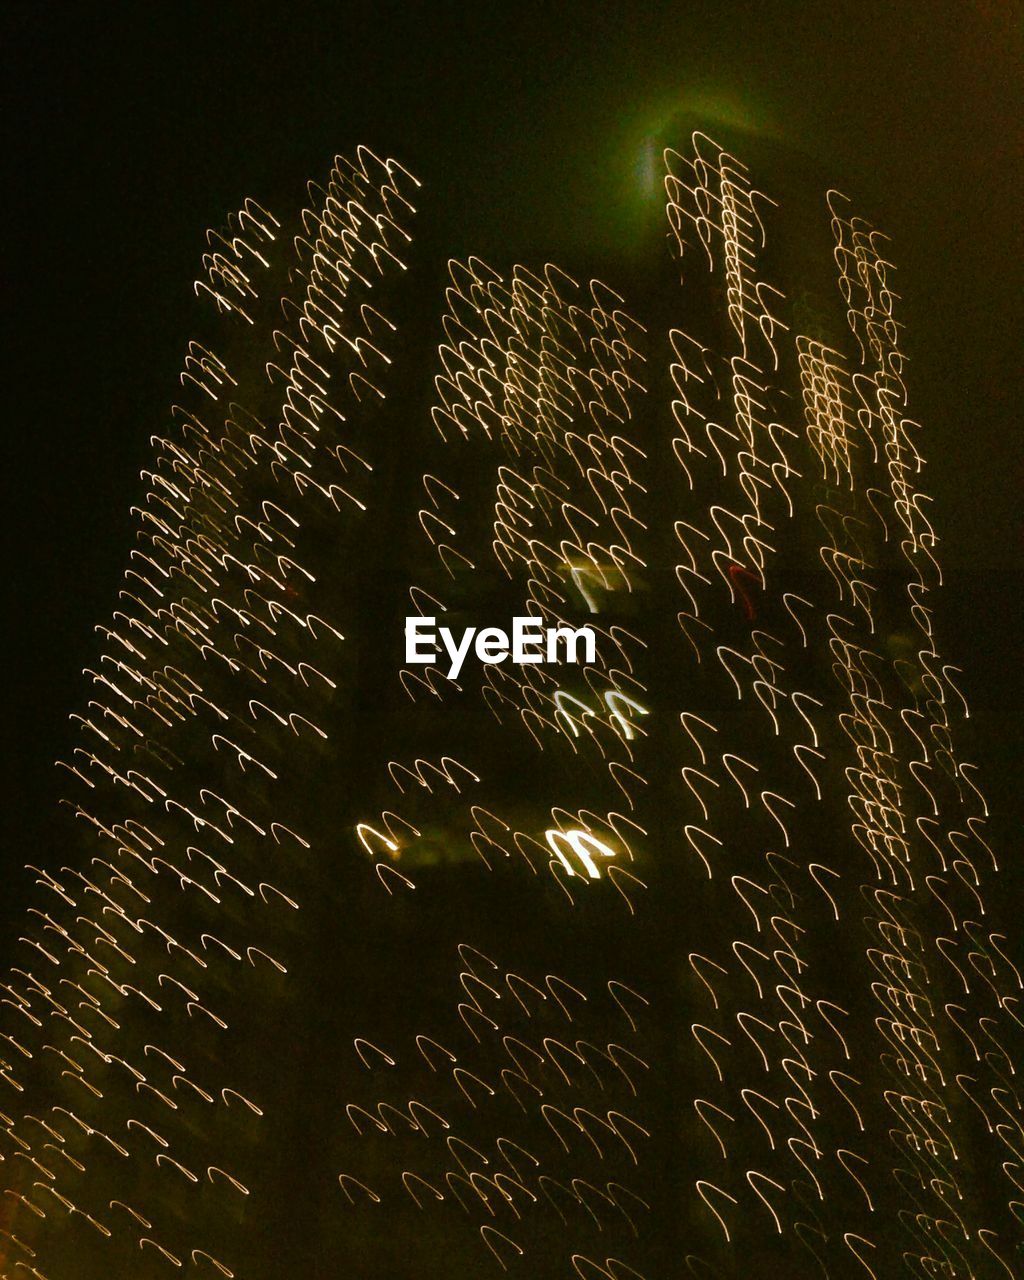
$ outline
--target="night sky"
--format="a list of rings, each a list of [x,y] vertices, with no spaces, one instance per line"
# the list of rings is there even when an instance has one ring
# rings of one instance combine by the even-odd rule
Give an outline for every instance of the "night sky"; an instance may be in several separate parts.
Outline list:
[[[424,181],[424,199],[442,211],[450,254],[477,253],[494,264],[601,259],[608,282],[625,292],[660,212],[644,167],[670,134],[697,116],[799,152],[895,239],[912,411],[920,420],[947,590],[939,605],[939,644],[960,667],[976,725],[964,754],[983,763],[982,779],[1005,832],[1020,820],[1020,657],[1024,647],[1019,403],[1020,7],[995,0],[934,0],[906,5],[844,0],[827,3],[367,5],[338,0],[315,9],[257,5],[16,5],[11,7],[8,214],[13,212],[5,437],[14,450],[6,575],[18,654],[6,669],[16,692],[15,797],[4,809],[14,828],[6,865],[17,868],[50,830],[59,781],[51,762],[71,744],[65,717],[82,699],[81,669],[98,655],[93,625],[109,616],[124,568],[150,435],[163,429],[198,306],[192,295],[205,231],[250,194],[272,210],[297,207],[307,178],[324,175],[334,154],[363,142],[398,159]]]

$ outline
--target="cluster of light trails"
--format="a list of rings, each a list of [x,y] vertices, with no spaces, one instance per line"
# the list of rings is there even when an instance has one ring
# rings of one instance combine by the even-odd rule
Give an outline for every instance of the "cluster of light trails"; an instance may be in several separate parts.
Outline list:
[[[683,553],[676,570],[685,602],[679,618],[696,663],[719,662],[744,713],[723,725],[683,712],[691,761],[681,771],[700,812],[685,834],[706,876],[726,878],[734,892],[733,928],[719,893],[723,939],[711,955],[690,955],[708,1006],[692,1033],[708,1060],[707,1087],[693,1105],[710,1134],[706,1171],[693,1185],[729,1241],[736,1225],[761,1214],[765,1230],[798,1237],[827,1274],[867,1274],[878,1280],[905,1268],[917,1276],[1013,1275],[1014,1218],[1020,1219],[1020,1109],[1009,1045],[1019,1024],[1021,977],[1006,953],[1006,937],[987,925],[982,886],[997,866],[984,836],[986,804],[953,744],[954,720],[967,709],[936,647],[927,599],[940,581],[933,534],[915,478],[923,466],[909,418],[889,262],[880,255],[884,237],[854,216],[838,192],[828,194],[840,288],[855,354],[781,323],[781,293],[759,275],[769,200],[753,189],[745,166],[700,134],[691,158],[668,154],[669,216],[685,269],[702,258],[723,283],[734,355],[688,333],[673,332],[676,454],[699,514],[675,525]],[[962,1171],[960,1132],[1010,1179],[1008,1204],[985,1203]],[[854,960],[849,929],[859,931],[861,960],[841,984],[820,962],[833,948]],[[730,1156],[735,1140],[753,1124],[764,1130],[759,1161]],[[778,551],[814,538],[813,511],[823,574]],[[803,432],[781,385],[795,354],[803,412]],[[848,842],[837,828],[836,783],[844,781]],[[753,830],[737,839],[736,790]],[[809,660],[814,652],[830,658],[827,683]],[[963,1111],[963,1094],[983,1117],[981,1129]]]
[[[745,165],[703,134],[664,157],[669,247],[683,274],[668,331],[635,321],[618,292],[559,270],[450,261],[426,403],[405,332],[417,180],[364,148],[336,165],[292,225],[250,200],[209,241],[196,291],[225,329],[225,346],[189,343],[170,427],[155,438],[126,572],[63,769],[80,838],[29,860],[36,886],[0,996],[0,1277],[361,1275],[498,1275],[616,1280],[754,1275],[1013,1280],[1024,1204],[1024,1136],[1013,1049],[1020,1042],[1022,977],[998,914],[998,869],[975,771],[956,744],[967,709],[933,622],[939,571],[885,239],[832,190],[822,206],[839,286],[808,321],[775,281],[786,207],[756,189]],[[596,632],[596,661],[587,665],[403,666],[400,643],[373,631],[376,610],[466,627],[496,616]]]

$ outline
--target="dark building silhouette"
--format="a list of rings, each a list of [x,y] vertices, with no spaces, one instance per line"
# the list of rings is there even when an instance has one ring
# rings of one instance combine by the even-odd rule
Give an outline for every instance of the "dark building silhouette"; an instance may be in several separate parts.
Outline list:
[[[735,157],[699,133],[685,153],[665,153],[669,251],[649,314],[603,283],[579,284],[561,269],[452,262],[442,304],[417,263],[415,179],[364,149],[341,161],[292,226],[249,201],[210,242],[198,288],[221,324],[188,348],[180,401],[155,444],[130,561],[68,756],[68,845],[32,854],[35,891],[3,993],[3,1276],[80,1280],[114,1276],[433,1277],[1011,1277],[1019,1272],[1023,1149],[1014,1061],[1022,1005],[978,780],[956,745],[966,708],[932,616],[940,575],[904,373],[894,275],[883,237],[830,191],[807,239]],[[593,665],[408,665],[403,622],[419,614],[459,630],[529,616],[598,635]]]

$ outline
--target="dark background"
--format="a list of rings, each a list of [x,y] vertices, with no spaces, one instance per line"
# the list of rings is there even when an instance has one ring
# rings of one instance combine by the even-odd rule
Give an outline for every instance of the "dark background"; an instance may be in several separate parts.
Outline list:
[[[938,0],[909,4],[838,0],[828,3],[369,5],[342,1],[317,8],[218,5],[14,5],[9,14],[9,237],[4,435],[13,490],[4,521],[13,536],[5,561],[16,655],[8,659],[7,684],[14,687],[12,795],[4,810],[13,835],[0,869],[13,873],[53,832],[58,779],[51,762],[70,745],[66,716],[83,698],[82,670],[98,653],[92,627],[110,614],[127,554],[149,436],[164,426],[198,305],[191,294],[206,230],[250,194],[272,210],[297,207],[307,178],[323,176],[334,154],[363,142],[402,161],[425,182],[424,199],[443,208],[452,256],[474,252],[498,264],[600,256],[609,282],[624,291],[662,216],[649,165],[668,136],[694,116],[800,151],[895,239],[912,415],[919,418],[947,591],[939,606],[939,646],[959,666],[976,727],[964,754],[983,763],[982,781],[1004,832],[1020,824],[1020,657],[1023,650],[1019,410],[1020,8],[993,0]]]

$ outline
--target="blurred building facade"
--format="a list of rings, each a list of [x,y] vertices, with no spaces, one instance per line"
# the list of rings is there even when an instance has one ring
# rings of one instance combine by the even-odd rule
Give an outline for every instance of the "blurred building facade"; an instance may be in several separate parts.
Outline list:
[[[1012,1276],[1019,1267],[1021,1132],[1014,1071],[1021,989],[975,768],[958,754],[957,727],[967,713],[932,610],[941,576],[922,478],[922,434],[909,407],[893,269],[884,240],[837,192],[822,193],[813,235],[787,226],[786,198],[704,134],[664,155],[667,246],[656,300],[578,282],[559,268],[451,262],[441,303],[417,261],[416,204],[432,199],[401,166],[360,148],[285,226],[252,201],[209,238],[199,292],[219,327],[187,350],[180,401],[155,446],[127,572],[68,757],[69,845],[31,858],[37,890],[3,994],[3,1276],[432,1277]],[[416,613],[459,627],[508,624],[515,615],[597,630],[597,662],[588,666],[406,666],[403,621]]]

